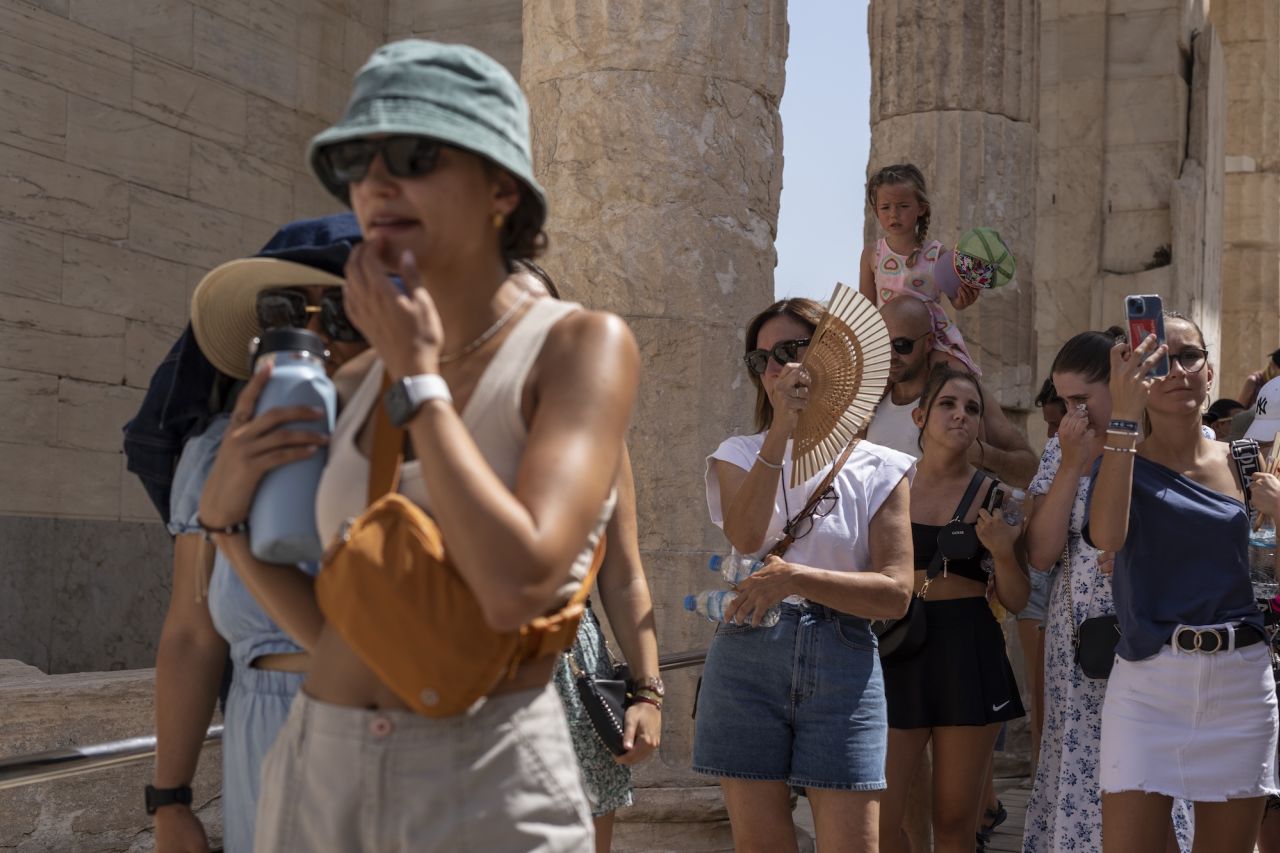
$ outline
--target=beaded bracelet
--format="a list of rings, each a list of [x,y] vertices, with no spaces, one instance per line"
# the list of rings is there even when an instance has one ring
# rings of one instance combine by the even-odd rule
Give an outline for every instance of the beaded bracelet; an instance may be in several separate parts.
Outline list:
[[[1119,429],[1107,429],[1106,434],[1115,436],[1136,438],[1141,434],[1136,431],[1123,430]]]
[[[1139,423],[1131,420],[1113,418],[1109,422],[1109,429],[1121,430],[1136,434],[1139,430]]]
[[[784,465],[781,463],[773,463],[767,460],[757,451],[756,458],[757,461],[767,467],[774,470],[783,470]]]
[[[642,694],[633,694],[631,697],[632,704],[637,703],[644,703],[652,705],[659,711],[661,711],[663,706],[661,701],[650,696]]]
[[[248,517],[239,522],[225,527],[210,527],[197,516],[196,523],[206,541],[211,541],[212,535],[234,535],[248,532],[249,524]]]
[[[1109,445],[1103,445],[1103,450],[1107,451],[1132,454],[1136,454],[1136,448],[1131,448],[1117,447]]]

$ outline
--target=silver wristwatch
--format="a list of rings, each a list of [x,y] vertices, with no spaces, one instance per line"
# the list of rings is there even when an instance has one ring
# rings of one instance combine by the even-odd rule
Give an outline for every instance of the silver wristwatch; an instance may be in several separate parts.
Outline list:
[[[444,378],[437,374],[422,374],[404,378],[391,384],[384,396],[384,401],[390,421],[395,427],[403,427],[409,423],[423,404],[431,400],[441,400],[452,404],[452,397]]]

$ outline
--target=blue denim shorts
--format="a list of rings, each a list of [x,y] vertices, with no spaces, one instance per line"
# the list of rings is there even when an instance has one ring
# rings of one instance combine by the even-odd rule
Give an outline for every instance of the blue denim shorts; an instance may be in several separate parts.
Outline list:
[[[885,754],[888,729],[885,692],[875,639],[867,621],[819,605],[795,606],[783,603],[781,621],[772,628],[726,625],[718,627],[708,652],[698,704],[692,769],[701,774],[743,779],[783,781],[796,788],[872,791],[885,789]]]
[[[1056,567],[1050,571],[1044,572],[1033,569],[1029,571],[1030,593],[1026,606],[1017,614],[1018,621],[1027,620],[1043,623],[1045,619],[1049,600],[1052,588],[1060,572],[1060,568]]]

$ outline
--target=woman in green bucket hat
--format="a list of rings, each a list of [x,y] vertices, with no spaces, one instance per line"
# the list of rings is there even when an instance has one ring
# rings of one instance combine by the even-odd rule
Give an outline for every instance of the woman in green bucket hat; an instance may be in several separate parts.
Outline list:
[[[546,197],[532,174],[526,102],[513,78],[492,59],[468,47],[407,39],[381,47],[360,71],[344,118],[312,140],[307,159],[326,189],[352,207],[366,239],[346,267],[346,310],[378,356],[336,424],[316,504],[322,538],[335,541],[345,521],[363,512],[371,446],[370,416],[382,398],[389,418],[409,434],[398,490],[436,519],[456,569],[474,594],[489,628],[508,632],[561,606],[580,585],[612,507],[613,483],[638,382],[638,350],[620,318],[549,299],[535,299],[511,276],[513,259],[533,257],[543,243]],[[309,673],[286,724],[264,765],[256,842],[258,850],[591,851],[592,825],[559,699],[550,683],[555,656],[533,659],[461,715],[436,719],[414,713],[322,616],[311,585],[292,570],[255,561],[243,533],[230,532],[244,516],[263,471],[313,451],[302,433],[273,429],[285,416],[251,414],[264,379],[258,375],[245,389],[201,503],[201,519],[251,590],[311,655]]]

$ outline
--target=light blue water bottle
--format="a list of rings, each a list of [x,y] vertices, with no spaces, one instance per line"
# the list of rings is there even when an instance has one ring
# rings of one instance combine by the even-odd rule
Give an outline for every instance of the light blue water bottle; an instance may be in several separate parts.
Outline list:
[[[316,525],[315,504],[320,477],[327,459],[326,447],[321,447],[311,456],[273,469],[264,476],[258,487],[249,517],[251,553],[264,562],[282,564],[319,561],[324,551]],[[323,342],[317,335],[304,329],[284,328],[264,332],[259,345],[255,368],[266,361],[272,364],[272,373],[257,403],[255,415],[283,406],[305,406],[323,410],[326,416],[320,420],[288,423],[279,428],[311,431],[328,435],[332,432],[336,409],[336,396],[333,384],[325,372],[324,361],[327,355]]]
[[[694,595],[687,595],[684,600],[684,606],[687,611],[699,614],[712,621],[724,622],[724,610],[737,597],[738,593],[732,590],[705,590]],[[781,614],[779,606],[775,606],[768,609],[761,622],[761,627],[771,627],[779,623]]]
[[[763,562],[755,557],[731,552],[728,556],[714,555],[709,560],[708,567],[711,571],[719,573],[728,584],[735,587],[752,574],[763,566]]]

